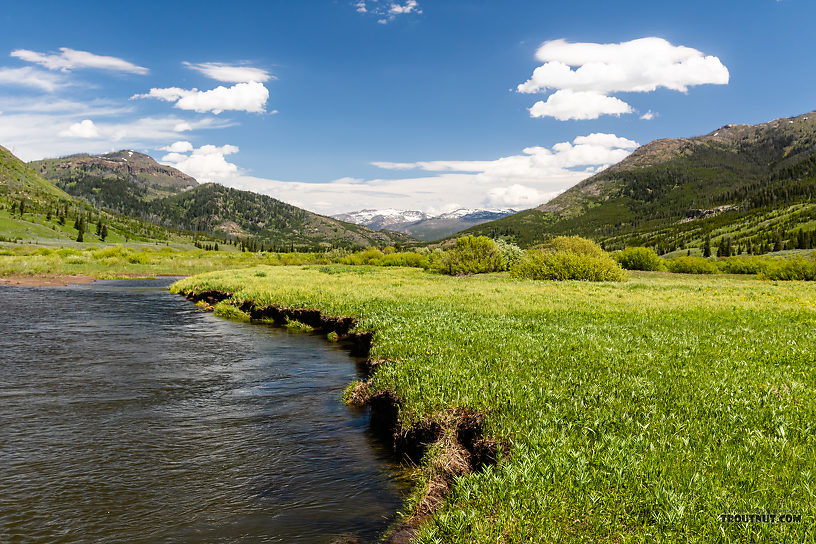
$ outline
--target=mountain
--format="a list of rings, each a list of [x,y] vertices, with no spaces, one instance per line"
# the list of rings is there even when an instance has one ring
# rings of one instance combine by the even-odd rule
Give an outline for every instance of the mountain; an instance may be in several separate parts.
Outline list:
[[[27,169],[46,176],[67,193],[96,207],[131,217],[143,222],[175,230],[206,234],[221,239],[253,239],[255,247],[282,249],[309,249],[409,244],[416,241],[406,234],[384,230],[379,232],[369,228],[318,215],[260,194],[232,189],[216,184],[200,184],[193,178],[174,168],[158,164],[151,156],[127,150],[96,156],[84,154],[32,162]]]
[[[404,245],[415,241],[405,234],[391,231],[375,231],[367,227],[319,215],[285,203],[268,196],[209,183],[195,187],[188,191],[150,203],[153,220],[177,228],[200,230],[234,238],[254,238],[280,249],[293,245],[310,248],[376,246],[400,244]]]
[[[99,178],[107,180],[125,180],[146,188],[146,195],[153,198],[182,191],[198,185],[195,179],[172,167],[160,164],[148,155],[130,150],[121,150],[116,152],[99,155],[78,154],[56,159],[47,159],[33,162],[29,165],[47,179],[64,183],[80,182],[85,178]]]
[[[420,211],[403,211],[392,209],[377,210],[369,209],[365,209],[359,211],[333,215],[333,218],[352,223],[366,226],[372,229],[377,230],[388,228],[392,230],[401,230],[400,227],[406,226],[428,218],[428,216]]]
[[[40,175],[39,170],[20,160],[5,148],[0,145],[0,241],[33,240],[40,242],[61,244],[75,241],[79,234],[75,224],[81,217],[86,225],[83,241],[90,242],[128,242],[173,243],[193,247],[193,237],[170,229],[111,212],[100,211],[86,202],[67,193]],[[103,223],[106,228],[106,236],[96,232],[96,223]]]
[[[470,209],[463,208],[439,215],[431,216],[419,211],[403,211],[391,209],[379,210],[368,209],[331,216],[335,218],[363,225],[376,230],[386,228],[408,234],[420,240],[430,241],[439,239],[466,228],[506,216],[515,212],[515,210],[492,210]]]
[[[707,234],[715,239],[729,237],[733,244],[756,247],[772,246],[781,236],[783,246],[792,247],[797,229],[812,229],[816,214],[816,112],[756,125],[726,125],[699,137],[656,140],[639,148],[624,160],[583,181],[541,206],[468,229],[464,233],[507,237],[524,246],[535,245],[554,235],[581,235],[595,239],[612,248],[628,245],[650,245],[665,253],[699,246]]]

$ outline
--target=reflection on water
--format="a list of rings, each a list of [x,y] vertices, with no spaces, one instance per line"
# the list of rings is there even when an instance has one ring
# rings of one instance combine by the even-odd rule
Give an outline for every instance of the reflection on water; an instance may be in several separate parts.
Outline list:
[[[0,287],[0,529],[0,542],[329,542],[343,534],[371,541],[385,528],[401,502],[386,456],[367,435],[367,413],[348,409],[338,400],[345,385],[356,377],[355,366],[346,353],[315,336],[295,335],[268,327],[230,322],[197,311],[194,305],[166,291],[169,280],[113,281],[59,289]]]

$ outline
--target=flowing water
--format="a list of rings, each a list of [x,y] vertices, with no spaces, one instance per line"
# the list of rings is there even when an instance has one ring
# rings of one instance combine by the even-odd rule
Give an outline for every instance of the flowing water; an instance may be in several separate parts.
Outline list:
[[[267,326],[230,322],[202,312],[183,298],[167,292],[168,279],[101,282],[58,289],[0,287],[0,542],[221,543],[267,542],[328,543],[340,537],[363,542],[373,541],[387,526],[401,502],[389,457],[367,433],[367,412],[350,410],[339,401],[344,386],[357,377],[357,365],[344,351],[316,336],[290,333]]]

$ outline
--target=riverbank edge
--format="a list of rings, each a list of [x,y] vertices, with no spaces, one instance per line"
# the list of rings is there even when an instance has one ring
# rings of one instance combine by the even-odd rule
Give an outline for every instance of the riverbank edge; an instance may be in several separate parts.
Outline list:
[[[99,279],[90,275],[80,274],[56,274],[54,275],[12,275],[0,277],[0,285],[26,287],[64,287],[70,285],[85,285],[90,284]]]
[[[195,303],[203,304],[206,310],[212,311],[219,302],[229,304],[248,316],[251,321],[271,324],[282,327],[291,321],[297,321],[321,333],[326,338],[331,335],[354,356],[364,358],[365,379],[356,383],[343,399],[350,406],[369,408],[371,428],[396,455],[414,463],[419,463],[429,450],[435,453],[424,468],[427,482],[422,490],[414,490],[417,499],[411,513],[398,520],[383,536],[382,542],[389,544],[407,544],[415,537],[420,526],[440,508],[451,491],[455,478],[479,471],[486,467],[497,463],[502,453],[508,451],[509,444],[494,437],[486,436],[483,431],[485,415],[478,412],[452,408],[441,414],[410,424],[400,420],[400,413],[405,401],[389,389],[375,390],[372,385],[373,375],[380,366],[392,362],[381,360],[373,360],[369,356],[375,331],[356,331],[357,319],[349,316],[330,316],[315,308],[291,308],[275,305],[260,305],[254,300],[236,300],[230,292],[215,290],[176,290],[170,290]]]

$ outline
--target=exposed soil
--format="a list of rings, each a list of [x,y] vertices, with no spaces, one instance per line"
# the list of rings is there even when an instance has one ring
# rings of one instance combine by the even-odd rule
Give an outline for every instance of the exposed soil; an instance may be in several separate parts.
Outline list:
[[[230,302],[254,320],[261,320],[281,326],[290,320],[296,320],[309,326],[323,334],[335,333],[339,341],[353,354],[367,359],[366,368],[368,380],[358,383],[347,401],[351,405],[369,407],[371,427],[397,455],[417,464],[432,446],[442,452],[434,458],[430,467],[431,477],[414,513],[400,522],[386,535],[385,542],[392,544],[404,544],[413,540],[419,526],[441,507],[450,491],[456,477],[478,471],[497,462],[500,452],[509,450],[509,444],[483,435],[484,414],[462,409],[452,408],[442,414],[409,424],[399,419],[403,400],[391,390],[374,391],[370,382],[371,376],[381,364],[390,364],[386,361],[368,359],[373,337],[373,331],[356,331],[357,319],[345,316],[325,316],[319,309],[299,308],[288,308],[272,305],[258,307],[252,300]],[[205,303],[209,309],[219,302],[230,299],[232,294],[222,291],[211,290],[199,292],[181,292],[188,300]]]
[[[61,287],[74,284],[90,284],[97,280],[90,276],[76,274],[78,275],[51,275],[29,276],[22,276],[16,275],[4,277],[0,277],[0,285],[6,285],[32,287]]]

